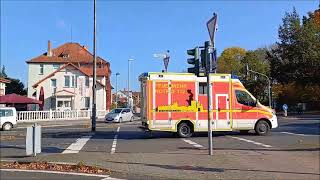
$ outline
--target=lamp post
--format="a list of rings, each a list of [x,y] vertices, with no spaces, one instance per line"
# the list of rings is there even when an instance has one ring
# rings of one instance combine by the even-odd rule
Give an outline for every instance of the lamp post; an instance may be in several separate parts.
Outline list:
[[[96,130],[96,0],[94,0],[94,21],[93,44],[93,84],[92,89],[93,93],[92,106],[92,115],[91,119],[92,127],[92,132],[95,132]]]
[[[266,75],[255,71],[249,69],[248,64],[246,64],[246,68],[247,72],[250,72],[255,73],[259,75],[264,76],[268,81],[268,95],[269,103],[269,107],[272,108],[271,92],[271,82],[270,78]]]
[[[127,107],[129,107],[129,102],[131,97],[130,92],[130,62],[134,61],[135,60],[131,58],[129,59],[128,60],[128,84],[127,93],[128,91],[127,100]]]
[[[117,107],[118,103],[118,98],[117,94],[118,90],[118,77],[120,74],[118,71],[116,74],[116,109],[118,106]]]

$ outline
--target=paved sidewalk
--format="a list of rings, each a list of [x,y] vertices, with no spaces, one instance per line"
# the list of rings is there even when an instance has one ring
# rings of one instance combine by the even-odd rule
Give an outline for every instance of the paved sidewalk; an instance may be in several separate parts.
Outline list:
[[[318,180],[320,176],[319,168],[319,150],[304,151],[300,152],[296,151],[287,152],[269,149],[267,150],[214,150],[214,156],[207,156],[207,150],[191,150],[157,153],[117,153],[112,155],[108,153],[91,153],[85,152],[78,154],[68,154],[40,155],[35,158],[28,158],[28,161],[36,161],[59,162],[75,163],[82,162],[87,165],[96,166],[107,168],[121,174],[119,178],[140,179],[222,179],[257,179],[258,176],[261,179],[314,179]]]

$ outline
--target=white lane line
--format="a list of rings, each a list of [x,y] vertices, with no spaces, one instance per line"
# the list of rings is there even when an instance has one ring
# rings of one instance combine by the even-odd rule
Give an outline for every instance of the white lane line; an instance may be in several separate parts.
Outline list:
[[[118,134],[119,130],[120,132],[120,127],[118,127],[116,132],[117,132],[114,137],[113,144],[112,142],[111,152],[109,153],[114,154],[116,150],[116,149]]]
[[[262,146],[267,148],[271,148],[273,146],[265,144],[258,142],[250,140],[243,138],[236,137],[232,136],[227,136],[229,137],[243,141],[255,144],[256,145]]]
[[[76,142],[72,143],[67,149],[62,152],[62,154],[78,153],[92,136],[84,136],[82,137],[77,139]]]
[[[281,132],[279,133],[292,135],[303,136],[320,136],[318,135],[313,135],[301,134],[297,133],[285,132]]]
[[[116,178],[113,178],[108,175],[96,174],[80,173],[70,172],[56,171],[40,170],[33,170],[17,169],[0,169],[0,171],[17,172],[25,172],[36,173],[40,173],[57,174],[69,175],[80,176],[93,177],[97,177],[104,178],[100,180],[112,180],[112,179],[116,180]]]
[[[183,141],[197,148],[203,148],[205,147],[192,141],[187,139],[182,139]]]

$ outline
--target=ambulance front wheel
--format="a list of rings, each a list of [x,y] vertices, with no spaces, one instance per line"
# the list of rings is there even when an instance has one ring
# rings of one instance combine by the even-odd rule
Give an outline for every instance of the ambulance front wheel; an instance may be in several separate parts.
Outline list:
[[[262,120],[258,121],[258,122],[255,127],[255,132],[259,135],[260,135],[264,136],[269,134],[270,132],[270,125],[265,120]]]
[[[184,122],[180,124],[179,125],[177,131],[179,137],[184,138],[191,137],[193,133],[192,128],[190,125]]]

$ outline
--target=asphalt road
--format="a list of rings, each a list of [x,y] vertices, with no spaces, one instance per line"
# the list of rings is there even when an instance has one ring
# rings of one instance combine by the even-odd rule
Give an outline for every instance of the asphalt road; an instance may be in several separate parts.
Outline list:
[[[108,124],[101,122],[97,122],[97,133],[90,133],[90,127],[86,123],[80,124],[76,124],[70,123],[65,126],[46,127],[42,128],[42,151],[41,156],[72,153],[85,156],[88,153],[105,153],[117,155],[128,155],[136,153],[144,154],[145,153],[152,153],[161,154],[178,151],[180,152],[189,151],[193,151],[195,154],[200,153],[206,153],[207,143],[207,133],[198,133],[193,137],[185,139],[177,138],[170,133],[160,132],[153,133],[151,136],[137,128],[141,123],[138,121],[119,124]],[[252,132],[248,134],[244,135],[234,132],[215,133],[213,138],[214,150],[253,150],[299,152],[304,152],[313,151],[319,152],[320,148],[320,116],[313,116],[305,118],[290,118],[286,119],[282,118],[279,119],[279,128],[273,130],[269,136],[257,136]],[[1,132],[0,153],[1,160],[20,160],[29,159],[25,155],[25,138],[26,128],[20,128],[7,132]],[[1,172],[1,177],[12,177],[12,172]],[[36,175],[34,177],[42,177],[42,175]],[[73,178],[71,177],[63,177],[63,179]],[[23,173],[16,176],[23,176]]]

